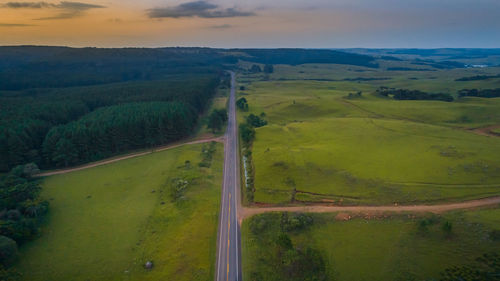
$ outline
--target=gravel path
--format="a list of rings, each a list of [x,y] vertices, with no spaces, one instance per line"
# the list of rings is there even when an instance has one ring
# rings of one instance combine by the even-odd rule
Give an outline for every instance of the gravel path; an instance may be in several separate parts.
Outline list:
[[[339,212],[370,213],[395,212],[424,212],[441,213],[453,210],[464,209],[469,209],[473,208],[500,204],[500,196],[492,197],[455,203],[440,204],[432,205],[401,205],[379,206],[336,206],[314,205],[303,206],[283,207],[274,207],[250,208],[248,207],[244,208],[240,214],[240,221],[254,215],[269,212],[309,212],[316,213]]]

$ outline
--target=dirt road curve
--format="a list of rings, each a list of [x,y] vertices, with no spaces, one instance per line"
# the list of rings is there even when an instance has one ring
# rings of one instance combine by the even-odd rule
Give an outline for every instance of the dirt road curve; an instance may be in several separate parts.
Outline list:
[[[94,167],[112,163],[123,160],[127,159],[141,156],[149,154],[154,152],[158,152],[178,147],[186,145],[194,144],[205,143],[213,141],[220,142],[224,142],[224,137],[214,138],[202,139],[186,142],[175,143],[167,146],[159,147],[149,151],[140,152],[118,157],[91,163],[76,167],[72,168],[65,169],[45,172],[36,175],[36,177],[42,177],[54,175],[61,174],[82,170]]]
[[[362,213],[367,212],[371,213],[384,212],[425,212],[440,213],[453,210],[473,208],[500,204],[500,196],[492,197],[456,203],[433,205],[403,205],[397,206],[393,205],[389,206],[308,206],[286,207],[245,208],[244,207],[240,215],[240,221],[254,215],[269,212],[308,212],[315,213],[338,212],[347,212]]]
[[[492,132],[492,130],[500,128],[500,125],[496,125],[492,126],[473,129],[472,130],[474,133],[485,136],[499,137],[500,135]]]

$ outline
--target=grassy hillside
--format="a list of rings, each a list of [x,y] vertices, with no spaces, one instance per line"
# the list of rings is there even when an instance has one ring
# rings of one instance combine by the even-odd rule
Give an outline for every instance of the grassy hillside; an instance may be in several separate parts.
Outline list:
[[[254,217],[244,222],[242,230],[243,269],[245,280],[258,280],[253,277],[259,276],[263,280],[283,280],[285,276],[276,274],[287,266],[286,262],[273,268],[274,262],[280,260],[279,249],[280,233],[290,237],[293,247],[299,249],[312,249],[318,251],[323,264],[317,272],[326,272],[322,280],[384,280],[438,280],[447,268],[469,265],[478,269],[475,259],[486,253],[494,253],[500,251],[500,242],[494,232],[500,223],[500,208],[465,212],[456,212],[440,216],[430,215],[395,215],[387,214],[383,216],[363,215],[344,221],[338,219],[347,215],[329,214],[315,214],[308,215],[312,220],[311,224],[293,228],[287,227],[283,230],[284,218],[280,213],[266,214]],[[311,265],[303,261],[294,266],[306,269]],[[443,226],[446,222],[451,223],[451,232],[445,232]],[[259,233],[254,233],[261,225],[265,225]],[[297,215],[288,214],[288,219],[293,218]],[[288,256],[282,256],[284,261],[288,261]],[[426,223],[425,227],[420,226],[424,220]]]
[[[25,280],[212,280],[215,261],[215,249],[222,169],[222,145],[216,144],[210,168],[202,168],[197,165],[206,157],[201,153],[203,145],[192,145],[68,174],[49,177],[44,181],[42,196],[50,200],[51,207],[49,217],[41,237],[21,248],[20,262],[15,268],[22,273]],[[180,179],[188,182],[184,189],[184,183],[175,194],[173,190]],[[149,260],[153,261],[155,267],[149,271],[142,266]]]
[[[381,204],[447,201],[454,201],[500,194],[500,160],[495,156],[500,154],[500,139],[475,134],[467,129],[500,124],[500,99],[462,98],[452,102],[430,101],[401,101],[375,95],[375,90],[382,85],[456,94],[454,89],[495,86],[484,81],[456,82],[455,77],[467,76],[479,71],[475,69],[421,71],[420,76],[433,75],[435,82],[429,85],[427,81],[408,79],[412,74],[382,70],[371,70],[370,74],[358,73],[362,68],[333,65],[304,65],[295,67],[277,66],[269,81],[262,81],[262,74],[247,74],[240,76],[239,81],[246,88],[238,94],[248,100],[249,112],[239,112],[240,123],[250,113],[256,114],[265,113],[268,125],[257,129],[252,149],[252,156],[254,171],[254,202],[267,203],[332,202],[346,204]],[[356,80],[353,75],[368,75],[373,78],[387,77],[385,80]],[[330,81],[311,81],[321,72],[330,77]],[[361,91],[361,95],[348,98],[349,94]],[[293,81],[282,81],[282,77],[287,77]]]

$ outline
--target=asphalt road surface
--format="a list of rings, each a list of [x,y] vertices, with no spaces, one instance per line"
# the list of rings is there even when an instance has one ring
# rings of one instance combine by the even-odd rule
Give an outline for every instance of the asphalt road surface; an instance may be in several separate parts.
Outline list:
[[[242,279],[241,270],[241,244],[240,227],[238,223],[238,213],[241,209],[240,202],[239,156],[238,149],[238,138],[235,103],[235,74],[231,71],[231,88],[229,100],[228,117],[228,124],[225,139],[225,149],[224,172],[219,226],[218,235],[216,277],[216,281],[236,281]]]

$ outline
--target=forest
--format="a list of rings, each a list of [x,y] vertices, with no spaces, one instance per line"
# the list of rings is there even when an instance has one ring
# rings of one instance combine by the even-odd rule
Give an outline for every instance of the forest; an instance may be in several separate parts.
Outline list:
[[[168,77],[163,80],[147,82],[131,82],[98,86],[54,89],[33,89],[22,91],[11,96],[7,95],[0,96],[0,171],[8,171],[16,165],[33,162],[45,169],[96,160],[127,150],[161,144],[188,135],[195,126],[198,114],[204,110],[207,103],[214,93],[219,81],[220,73]],[[117,132],[128,126],[149,126],[148,131],[132,131],[137,134],[123,140],[123,142],[132,141],[126,144],[115,139],[113,143],[108,143],[112,138],[125,137]],[[74,154],[71,147],[77,144],[84,146],[85,153],[81,152]],[[175,123],[176,128],[170,127],[163,129],[162,125],[172,124],[172,118],[177,118],[182,115]],[[70,155],[71,160],[63,161],[54,160]],[[155,120],[156,124],[147,123],[153,118],[162,116],[160,120]],[[123,119],[133,117],[126,114],[134,114],[135,120]],[[168,129],[174,129],[166,135],[162,132]],[[58,151],[66,151],[65,154],[56,155]],[[116,136],[108,136],[108,132],[114,133]],[[64,136],[69,142],[59,139]],[[54,148],[59,141],[59,149]],[[167,113],[172,115],[167,118]]]
[[[272,72],[272,64],[329,63],[359,65],[376,67],[374,57],[330,50],[278,49],[271,50],[241,49],[180,48],[130,48],[114,49],[20,46],[16,47],[0,47],[0,172],[7,172],[19,164],[34,163],[42,169],[58,168],[97,160],[130,150],[159,145],[190,135],[197,122],[198,116],[203,112],[218,86],[228,87],[227,78],[222,85],[225,70],[235,68],[238,61],[243,60],[265,64],[264,71]]]
[[[308,49],[241,49],[240,51],[244,52],[251,57],[245,57],[245,60],[265,64],[282,64],[297,65],[307,63],[328,63],[343,64],[373,67],[378,67],[378,65],[375,61],[374,57],[370,56],[324,49],[306,50]]]

